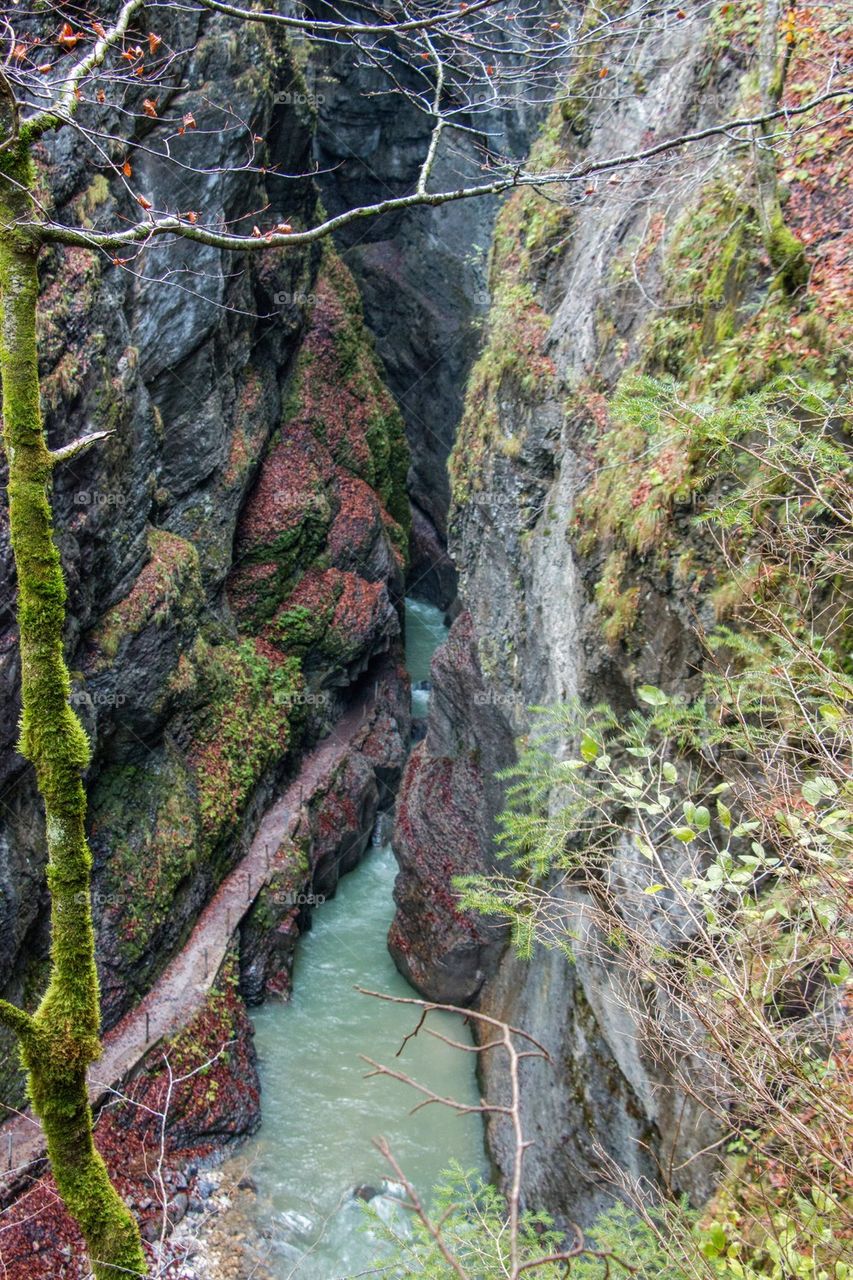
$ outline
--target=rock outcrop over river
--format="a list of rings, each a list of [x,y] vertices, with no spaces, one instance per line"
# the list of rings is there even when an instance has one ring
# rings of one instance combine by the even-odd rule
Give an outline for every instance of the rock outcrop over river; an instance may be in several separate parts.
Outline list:
[[[47,430],[53,448],[97,428],[111,428],[111,439],[57,469],[54,492],[57,534],[69,589],[67,647],[74,701],[94,747],[87,783],[95,870],[94,900],[105,1029],[141,998],[181,946],[206,902],[241,856],[282,778],[295,773],[302,748],[329,730],[358,686],[380,677],[386,690],[384,731],[356,753],[338,783],[338,811],[305,820],[317,839],[321,892],[333,891],[339,854],[350,865],[368,837],[376,807],[389,805],[408,733],[407,680],[397,659],[410,518],[405,486],[408,461],[403,419],[384,383],[352,277],[330,245],[239,260],[209,248],[148,247],[127,269],[79,249],[54,249],[42,262],[41,355]],[[186,137],[187,161],[209,173],[180,199],[226,221],[263,208],[264,225],[315,218],[318,194],[310,177],[293,182],[244,163],[245,131],[224,127],[212,103],[228,102],[232,120],[250,120],[267,169],[293,175],[311,171],[315,120],[288,49],[258,28],[244,27],[234,42],[223,38],[224,20],[209,14],[176,12],[162,38],[190,50],[186,89],[170,103],[171,113],[191,112],[200,127]],[[10,589],[0,620],[0,786],[0,990],[31,1007],[45,980],[47,947],[44,832],[32,771],[14,751],[20,700],[13,602],[14,579],[5,507],[0,514],[0,572]],[[64,135],[41,156],[69,221],[113,225],[126,208],[121,183],[85,167]],[[150,123],[152,146],[134,159],[134,184],[153,193],[166,178],[155,155],[158,125]],[[3,1031],[1,1099],[17,1106],[23,1097],[16,1055]],[[257,999],[265,977],[255,930],[247,955],[246,989]]]

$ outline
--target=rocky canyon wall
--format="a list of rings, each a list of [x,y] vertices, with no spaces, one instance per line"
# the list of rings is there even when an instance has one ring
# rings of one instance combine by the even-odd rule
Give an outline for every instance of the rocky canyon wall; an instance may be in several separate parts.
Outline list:
[[[390,803],[408,732],[407,679],[399,661],[401,604],[410,527],[404,426],[364,327],[357,286],[331,246],[245,258],[181,244],[149,248],[124,264],[77,249],[54,249],[42,260],[41,363],[48,438],[53,448],[95,429],[111,429],[109,441],[56,469],[55,522],[69,591],[67,645],[74,703],[94,746],[88,778],[96,928],[105,1030],[140,999],[184,941],[207,900],[244,852],[277,786],[295,771],[303,748],[327,732],[356,691],[377,690],[373,729],[319,797],[307,797],[302,833],[310,849],[306,890],[315,871],[326,894],[364,847],[376,810]],[[191,113],[197,127],[185,131],[186,186],[168,197],[212,220],[243,218],[306,225],[316,216],[317,192],[310,173],[316,120],[289,48],[256,27],[239,30],[211,14],[175,14],[159,28],[164,47],[186,50],[186,88],[159,109],[171,118]],[[19,699],[13,570],[5,505],[0,513],[0,566],[4,587],[0,634],[0,787],[0,990],[32,1008],[46,975],[48,941],[42,815],[31,770],[15,752]],[[114,226],[128,207],[119,167],[95,172],[63,132],[39,158],[60,215],[77,224]],[[286,981],[293,927],[278,954],[265,936],[297,914],[265,905],[245,929],[243,988],[251,999]],[[174,173],[158,156],[162,128],[152,119],[133,153],[132,190],[161,196]],[[20,1105],[23,1087],[15,1050],[2,1033],[2,1101]]]
[[[411,457],[408,484],[413,514],[412,560],[408,577],[409,593],[446,608],[452,604],[458,587],[454,566],[447,554],[447,520],[451,496],[446,464],[462,413],[465,383],[481,344],[488,304],[487,255],[499,203],[487,198],[386,215],[343,231],[337,245],[360,287],[367,321],[406,424]],[[315,50],[310,63],[310,92],[319,112],[315,147],[322,198],[330,213],[410,192],[428,147],[432,122],[428,114],[389,90],[385,76],[365,63],[357,63],[347,49],[323,44]],[[523,159],[544,113],[539,103],[548,91],[547,75],[534,93],[521,81],[504,98],[498,88],[493,103],[475,100],[466,112],[464,90],[456,92],[458,131],[448,131],[440,144],[430,189],[450,190],[479,181],[488,155]],[[411,69],[401,68],[401,79],[413,93],[422,87]]]
[[[459,911],[452,876],[496,867],[493,827],[504,798],[492,772],[514,759],[515,742],[536,724],[530,706],[578,700],[588,708],[605,701],[623,716],[638,706],[637,689],[645,683],[689,696],[698,690],[703,658],[696,631],[737,612],[714,549],[692,523],[695,494],[712,479],[711,459],[689,452],[676,433],[647,434],[619,418],[613,394],[631,372],[671,378],[694,394],[733,400],[792,368],[829,378],[837,373],[833,347],[843,323],[836,304],[834,236],[821,241],[811,222],[830,227],[842,199],[831,125],[817,155],[783,158],[786,216],[795,232],[816,245],[809,288],[789,297],[766,256],[757,224],[754,174],[747,146],[724,155],[718,139],[649,164],[590,177],[548,200],[549,191],[514,194],[496,223],[490,270],[492,300],[485,346],[468,384],[465,412],[451,463],[450,548],[460,573],[461,614],[432,666],[435,684],[427,734],[410,757],[399,800],[395,842],[400,868],[390,945],[400,967],[430,998],[471,1003],[532,1033],[552,1059],[525,1063],[523,1078],[526,1203],[586,1224],[613,1199],[615,1165],[632,1178],[666,1179],[700,1203],[713,1185],[715,1127],[678,1082],[657,1041],[661,988],[627,989],[617,957],[600,937],[569,961],[558,951],[538,950],[530,962],[516,957],[499,922]],[[646,35],[606,33],[586,47],[534,148],[530,164],[548,170],[635,151],[756,109],[754,62],[757,15],[740,6],[716,5],[700,14],[661,10]],[[793,104],[824,82],[834,39],[825,27],[785,99]],[[641,856],[628,847],[609,867],[610,888],[632,898],[649,877]],[[570,883],[559,889],[579,937],[590,933],[588,891]],[[502,1121],[490,1125],[490,1153],[504,1178],[511,1166],[511,1137]],[[484,1085],[492,1098],[506,1099],[507,1080],[496,1053],[484,1058]],[[680,922],[647,897],[649,926],[662,932]],[[836,165],[832,195],[825,188],[825,165]],[[700,1082],[703,1063],[681,1063]]]

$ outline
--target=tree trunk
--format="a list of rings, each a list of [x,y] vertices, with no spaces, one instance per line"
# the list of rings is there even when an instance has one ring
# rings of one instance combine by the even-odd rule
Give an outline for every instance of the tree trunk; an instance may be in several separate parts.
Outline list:
[[[3,104],[3,148],[0,152],[0,370],[3,398],[3,439],[9,466],[9,508],[11,539],[17,573],[22,695],[21,753],[33,764],[45,808],[52,931],[50,982],[34,1016],[0,1001],[0,1018],[18,1034],[30,1098],[44,1128],[51,1167],[62,1199],[83,1233],[97,1280],[148,1273],[137,1224],[110,1181],[105,1164],[94,1147],[86,1068],[100,1055],[100,1010],[90,898],[91,856],[84,831],[86,800],[81,778],[90,756],[84,729],[69,703],[70,681],[63,653],[66,590],[58,551],[54,542],[50,495],[53,460],[46,444],[41,416],[37,357],[36,314],[38,299],[37,236],[15,224],[33,220],[31,160],[26,139],[18,137],[15,119]]]

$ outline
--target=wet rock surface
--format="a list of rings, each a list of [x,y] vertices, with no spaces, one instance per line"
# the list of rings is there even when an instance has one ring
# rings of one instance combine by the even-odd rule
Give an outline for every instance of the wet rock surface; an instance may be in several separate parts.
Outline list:
[[[404,486],[408,460],[401,417],[383,382],[352,277],[330,248],[255,256],[238,265],[216,250],[192,259],[203,284],[191,291],[156,280],[185,267],[187,247],[151,248],[142,278],[74,248],[50,251],[42,267],[41,355],[48,440],[55,447],[99,426],[113,429],[110,440],[57,469],[53,493],[57,534],[69,589],[67,647],[74,703],[94,748],[87,784],[94,869],[94,907],[106,1029],[146,992],[184,941],[202,908],[243,853],[277,788],[297,767],[300,751],[327,730],[346,707],[350,689],[376,660],[399,649],[399,619],[409,518]],[[0,572],[9,588],[0,616],[0,786],[0,991],[31,1006],[41,992],[46,970],[47,922],[42,821],[32,773],[14,749],[20,706],[13,604],[14,583],[4,496],[0,517]],[[311,171],[313,115],[303,101],[283,102],[278,88],[296,74],[286,47],[255,27],[243,27],[232,48],[218,18],[176,13],[175,45],[188,49],[188,87],[170,105],[201,120],[223,100],[262,137],[266,163],[291,174]],[[273,220],[313,218],[318,194],[311,179],[282,183],[244,167],[192,194],[196,207],[226,220],[260,207]],[[101,175],[94,179],[63,135],[43,157],[68,220],[121,218],[123,196]],[[187,139],[192,162],[211,169],[241,162],[237,131],[210,127]],[[16,1056],[5,1031],[0,1034],[0,1098],[17,1105],[24,1097]],[[153,193],[165,179],[155,157],[142,152],[133,179]],[[379,763],[385,787],[397,765]]]
[[[693,633],[693,599],[670,580],[664,590],[651,573],[637,583],[637,621],[630,650],[603,640],[595,593],[604,554],[580,552],[574,540],[574,514],[589,477],[595,412],[636,353],[650,298],[624,282],[617,269],[662,207],[671,215],[692,189],[678,168],[659,175],[620,176],[601,198],[553,213],[552,230],[525,259],[523,246],[538,234],[526,198],[514,196],[498,228],[491,286],[497,295],[484,354],[474,369],[451,474],[454,486],[448,540],[460,574],[461,615],[433,662],[433,688],[426,735],[408,762],[398,807],[394,844],[401,868],[390,948],[401,971],[433,999],[475,1000],[481,1010],[528,1030],[546,1045],[554,1065],[531,1061],[523,1066],[522,1123],[533,1144],[524,1157],[525,1202],[586,1224],[613,1199],[610,1163],[614,1159],[634,1177],[656,1179],[660,1168],[676,1168],[676,1185],[701,1202],[713,1185],[714,1157],[695,1157],[715,1141],[716,1131],[661,1064],[644,995],[626,991],[604,939],[571,965],[560,953],[537,951],[530,963],[518,959],[485,921],[460,918],[451,881],[459,872],[494,868],[493,823],[505,801],[490,772],[514,759],[514,740],[531,732],[531,706],[579,699],[587,706],[606,701],[623,714],[636,706],[636,688],[644,683],[690,694],[699,657]],[[596,86],[581,80],[574,88],[584,106],[552,117],[546,139],[567,164],[632,148],[673,129],[700,127],[724,110],[738,78],[725,60],[714,68],[716,93],[706,93],[707,51],[701,29],[669,26],[634,50],[644,94],[614,103]],[[512,1170],[512,1139],[503,1121],[489,1123],[489,1148],[504,1179]],[[505,1069],[491,1053],[481,1065],[487,1097],[506,1099]],[[581,889],[570,889],[570,909],[582,923],[589,905]],[[641,857],[629,852],[616,872],[630,883]]]
[[[395,816],[394,847],[400,868],[394,894],[397,910],[388,945],[400,971],[428,998],[465,1005],[477,995],[487,975],[493,973],[504,942],[503,930],[493,921],[457,909],[450,883],[454,875],[489,870],[494,864],[492,836],[498,784],[492,775],[512,759],[512,736],[491,714],[487,689],[474,647],[471,616],[463,613],[452,627],[447,643],[437,651],[431,667],[432,693],[426,736],[413,751],[406,768]]]

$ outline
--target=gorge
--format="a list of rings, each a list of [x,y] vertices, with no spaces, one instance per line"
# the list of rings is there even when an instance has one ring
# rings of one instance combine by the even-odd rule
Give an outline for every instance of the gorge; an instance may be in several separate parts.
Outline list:
[[[355,985],[466,1007],[526,1031],[546,1054],[522,1061],[519,1123],[527,1139],[519,1204],[584,1233],[634,1188],[699,1213],[720,1183],[729,1117],[707,1103],[714,1062],[699,1041],[665,1043],[675,999],[662,974],[699,936],[676,887],[696,871],[676,831],[651,869],[642,841],[625,837],[593,872],[522,866],[517,876],[556,901],[575,946],[518,948],[518,913],[488,914],[461,903],[459,877],[506,872],[498,847],[510,771],[535,737],[542,707],[607,708],[625,726],[656,699],[693,707],[718,668],[709,638],[785,575],[759,567],[744,589],[703,521],[734,489],[719,442],[684,424],[758,398],[775,379],[802,379],[834,406],[848,372],[850,231],[845,224],[845,97],[796,115],[833,80],[850,35],[840,4],[808,12],[779,101],[806,124],[778,142],[785,225],[810,258],[807,280],[776,260],[762,218],[755,131],[720,126],[757,113],[761,7],[711,3],[662,10],[642,3],[554,7],[579,49],[492,102],[454,106],[462,131],[441,136],[432,178],[443,191],[475,181],[501,156],[506,167],[581,177],[352,222],[332,238],[244,257],[205,243],[151,241],[141,268],[59,242],[42,251],[39,349],[47,440],[54,451],[102,426],[110,438],[55,467],[51,502],[68,594],[65,645],[74,707],[93,747],[85,779],[105,1057],[89,1070],[99,1148],[163,1275],[307,1277],[373,1274],[379,1236],[362,1236],[358,1187],[394,1182],[369,1140],[385,1133],[424,1198],[453,1159],[509,1189],[519,1158],[504,1059],[455,1050],[420,1033],[399,1067],[475,1107],[482,1096],[506,1111],[458,1116],[433,1106],[407,1119],[413,1100],[386,1080],[364,1082],[359,1055],[391,1061],[418,1014],[354,993]],[[412,191],[432,129],[430,113],[381,90],[382,71],[338,40],[308,40],[200,6],[157,11],[157,39],[180,51],[183,79],[169,90],[169,110],[186,125],[198,185],[175,196],[203,221],[297,227]],[[0,514],[0,922],[0,994],[32,1010],[47,980],[50,929],[44,818],[33,769],[16,749],[21,704],[14,565],[5,506]],[[59,1205],[31,1116],[13,1034],[0,1026],[2,1261],[7,1280],[90,1275],[81,1236]],[[37,165],[52,178],[53,215],[95,231],[125,215],[122,192],[61,132],[40,141]],[[226,1257],[210,1190],[235,1153],[251,1192],[239,1205],[240,1240]],[[619,903],[618,925],[655,938],[660,972],[629,973],[600,913],[605,899]],[[134,183],[153,193],[170,179],[150,120],[133,159]],[[584,752],[582,731],[559,734],[550,754],[572,767],[610,756]],[[707,784],[726,778],[719,741],[708,734],[698,754]],[[836,562],[822,613],[845,619],[843,566]],[[487,1034],[449,1015],[434,1026],[473,1049]],[[232,121],[248,121],[264,162],[245,164]],[[701,139],[637,163],[609,163],[693,134]],[[847,1280],[848,1272],[781,1270],[785,1280]],[[395,1220],[395,1187],[373,1206]],[[835,976],[837,949],[811,968]],[[835,408],[830,437],[847,441]]]
[[[365,1057],[389,1064],[440,1095],[475,1105],[478,1099],[472,1058],[429,1035],[419,1034],[396,1053],[418,1022],[410,1007],[358,996],[356,987],[403,997],[413,994],[392,963],[384,940],[394,912],[392,896],[396,865],[381,819],[364,860],[342,883],[333,901],[317,907],[312,927],[297,949],[292,1001],[284,1006],[271,1001],[253,1016],[261,1079],[262,1123],[259,1133],[220,1171],[228,1188],[250,1178],[256,1189],[244,1206],[241,1224],[249,1241],[239,1251],[245,1268],[257,1267],[259,1275],[325,1277],[367,1269],[383,1251],[376,1232],[363,1233],[364,1196],[379,1212],[395,1213],[395,1174],[372,1144],[381,1135],[421,1196],[428,1197],[450,1163],[485,1174],[482,1124],[479,1115],[457,1115],[446,1108],[432,1107],[410,1114],[419,1097],[401,1082],[369,1078]],[[406,659],[414,683],[428,681],[431,654],[444,633],[439,612],[427,604],[406,604]],[[432,1024],[441,1034],[464,1043],[465,1027],[450,1014]],[[282,1160],[282,1150],[299,1153],[299,1160]],[[414,692],[416,705],[429,694]]]

